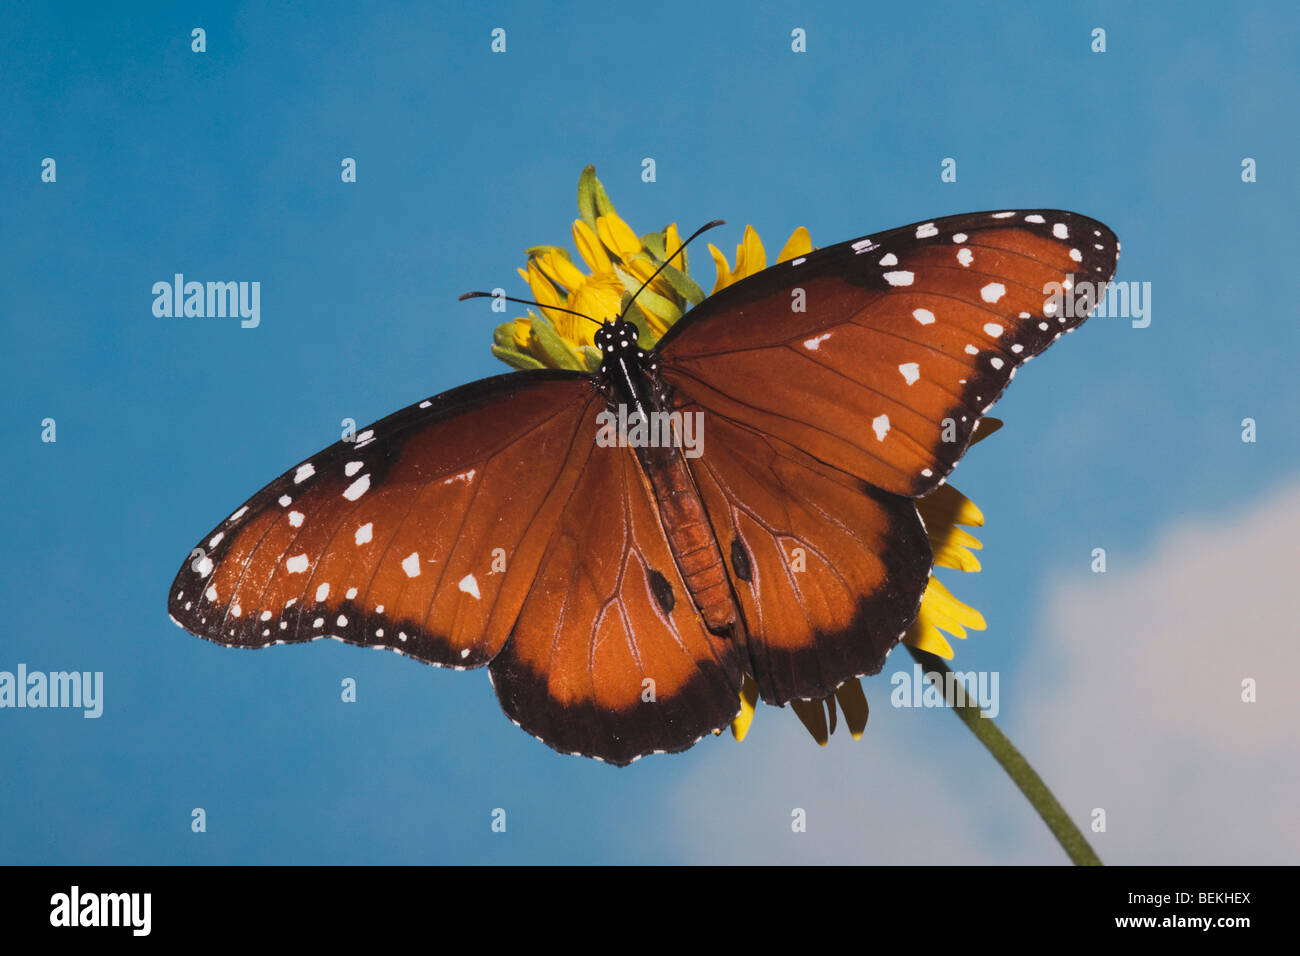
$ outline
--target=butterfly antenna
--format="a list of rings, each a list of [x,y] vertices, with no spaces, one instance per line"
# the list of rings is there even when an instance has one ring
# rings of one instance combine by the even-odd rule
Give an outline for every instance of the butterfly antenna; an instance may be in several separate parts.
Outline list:
[[[680,244],[676,250],[664,260],[649,278],[643,282],[637,291],[631,298],[619,317],[621,319],[635,302],[637,298],[646,288],[690,242],[706,231],[725,224],[724,220],[719,219],[707,223],[699,228]]]
[[[539,308],[565,312],[588,320],[599,326],[601,322],[583,313],[555,305],[543,305],[539,302],[481,291],[471,291],[458,297],[459,301],[479,297],[498,298],[520,304],[535,306]]]

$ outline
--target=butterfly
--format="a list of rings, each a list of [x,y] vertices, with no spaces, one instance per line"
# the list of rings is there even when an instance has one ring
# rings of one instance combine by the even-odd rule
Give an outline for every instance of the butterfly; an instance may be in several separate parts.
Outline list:
[[[512,721],[554,749],[623,765],[649,753],[682,751],[734,719],[746,673],[770,704],[826,697],[847,680],[876,672],[915,617],[932,567],[930,544],[913,500],[938,488],[968,447],[978,423],[1021,365],[1083,322],[1088,310],[1064,309],[1046,291],[1087,281],[1100,290],[1114,275],[1120,244],[1106,225],[1068,211],[1007,209],[940,218],[833,245],[776,265],[719,291],[684,316],[652,349],[638,343],[638,328],[621,317],[600,323],[601,369],[592,373],[544,369],[509,373],[456,388],[396,412],[284,472],[217,525],[182,564],[169,593],[169,614],[184,630],[225,645],[250,648],[330,637],[457,669],[486,667],[501,707]],[[598,441],[616,408],[672,423],[698,422],[700,446]]]

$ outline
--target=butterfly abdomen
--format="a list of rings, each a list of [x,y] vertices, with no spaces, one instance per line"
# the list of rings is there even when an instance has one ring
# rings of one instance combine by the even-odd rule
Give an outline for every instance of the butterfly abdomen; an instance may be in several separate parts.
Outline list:
[[[643,457],[643,465],[652,485],[667,539],[674,558],[690,593],[691,598],[710,630],[721,631],[735,623],[738,613],[721,553],[698,492],[680,453],[674,450],[671,454]]]

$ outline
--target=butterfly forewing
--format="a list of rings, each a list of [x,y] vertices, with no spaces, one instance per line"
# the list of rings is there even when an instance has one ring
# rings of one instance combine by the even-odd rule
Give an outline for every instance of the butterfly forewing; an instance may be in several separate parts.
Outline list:
[[[406,409],[334,445],[277,478],[208,534],[178,572],[169,597],[169,612],[181,627],[219,643],[247,647],[332,637],[359,644],[391,648],[434,664],[467,667],[484,665],[504,643],[529,587],[556,515],[567,500],[591,449],[590,436],[578,431],[601,401],[583,375],[539,372],[503,376],[470,385]]]
[[[1099,287],[1112,277],[1119,248],[1114,236],[1104,225],[1074,213],[1042,210],[975,213],[921,223],[823,249],[770,268],[711,297],[666,335],[660,346],[664,379],[710,410],[805,450],[822,461],[891,493],[917,496],[935,487],[951,470],[968,445],[978,419],[1002,392],[1019,366],[1084,321],[1086,314],[1059,307],[1055,290],[1085,281]]]

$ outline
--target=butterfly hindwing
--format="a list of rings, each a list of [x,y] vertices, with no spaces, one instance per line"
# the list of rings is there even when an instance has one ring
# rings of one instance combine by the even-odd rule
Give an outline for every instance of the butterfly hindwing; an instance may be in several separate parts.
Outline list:
[[[659,344],[664,377],[669,385],[689,392],[703,407],[788,442],[826,463],[891,493],[917,497],[938,485],[965,451],[978,419],[1006,387],[1018,367],[1083,321],[1088,310],[1059,306],[1056,288],[1070,298],[1084,280],[1098,291],[1113,276],[1119,244],[1105,225],[1074,213],[1040,210],[975,213],[921,223],[815,251],[768,269],[715,294],[671,330]]]
[[[829,696],[844,680],[879,671],[886,656],[914,618],[932,566],[930,546],[913,500],[878,490],[821,463],[774,437],[705,413],[706,454],[691,463],[694,477],[722,550],[748,633],[749,662],[763,700],[773,704]]]
[[[651,752],[677,752],[688,748],[703,735],[727,725],[739,710],[742,651],[729,637],[712,634],[705,627],[670,552],[651,491],[632,450],[623,447],[596,447],[570,502],[561,516],[510,639],[489,669],[501,705],[511,719],[558,751],[584,754],[622,765]]]

